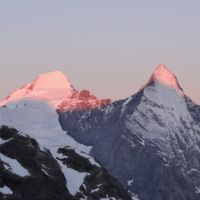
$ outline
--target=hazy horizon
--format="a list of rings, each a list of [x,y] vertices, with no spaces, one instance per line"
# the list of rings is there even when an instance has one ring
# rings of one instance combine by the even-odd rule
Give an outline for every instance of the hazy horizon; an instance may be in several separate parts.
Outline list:
[[[189,2],[185,0],[179,1],[164,1],[153,0],[149,2],[137,1],[121,1],[117,0],[105,1],[107,0],[97,1],[86,0],[68,1],[60,0],[56,1],[50,0],[44,0],[39,2],[22,0],[18,1],[6,1],[0,3],[0,25],[1,29],[0,48],[1,57],[0,62],[1,76],[0,83],[1,87],[0,96],[1,100],[12,91],[31,81],[39,74],[50,71],[59,70],[63,72],[77,89],[90,89],[97,97],[117,99],[125,98],[133,94],[146,83],[154,69],[161,63],[167,66],[177,77],[186,95],[190,96],[195,102],[200,103],[199,85],[200,63],[199,57],[200,47],[200,42],[199,38],[200,32],[199,22],[200,16],[200,2],[195,0]]]

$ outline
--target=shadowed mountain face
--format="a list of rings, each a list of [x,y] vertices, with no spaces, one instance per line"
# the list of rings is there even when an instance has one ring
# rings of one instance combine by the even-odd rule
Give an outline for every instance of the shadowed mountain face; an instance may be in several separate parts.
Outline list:
[[[200,199],[200,125],[199,107],[186,97],[176,78],[165,66],[161,65],[155,71],[152,75],[148,83],[136,94],[127,99],[115,102],[100,109],[95,109],[87,111],[65,112],[60,112],[60,122],[64,130],[79,142],[93,147],[90,154],[116,178],[123,184],[123,186],[138,196],[140,200],[196,200]]]

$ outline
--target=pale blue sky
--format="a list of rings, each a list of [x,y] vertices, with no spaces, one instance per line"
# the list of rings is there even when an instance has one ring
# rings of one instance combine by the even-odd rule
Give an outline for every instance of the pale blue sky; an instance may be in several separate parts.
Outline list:
[[[60,70],[65,73],[77,89],[81,89],[85,88],[90,89],[99,97],[109,97],[115,99],[123,98],[129,96],[137,91],[146,81],[154,69],[158,64],[162,63],[169,67],[177,76],[181,85],[184,89],[186,94],[190,95],[194,100],[200,103],[200,93],[199,89],[200,83],[200,1],[198,0],[139,0],[44,0],[7,0],[0,2],[0,67],[1,73],[0,84],[1,86],[0,97],[6,96],[11,90],[24,84],[34,78],[37,74],[54,70]]]

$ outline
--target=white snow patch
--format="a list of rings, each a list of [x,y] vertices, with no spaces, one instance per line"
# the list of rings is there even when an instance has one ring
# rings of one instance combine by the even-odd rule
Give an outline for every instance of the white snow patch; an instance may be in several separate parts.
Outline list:
[[[114,197],[109,197],[108,194],[106,198],[102,198],[99,200],[118,200]]]
[[[84,180],[88,173],[81,173],[70,168],[69,168],[65,165],[63,163],[60,159],[62,159],[63,158],[61,154],[57,153],[57,148],[53,147],[51,147],[49,148],[54,158],[57,159],[58,162],[65,177],[67,184],[68,185],[66,185],[70,193],[70,194],[74,195],[78,192],[80,187],[84,182]]]
[[[14,138],[7,139],[9,140],[4,140],[0,138],[0,145],[1,145],[8,142]]]
[[[128,186],[131,186],[132,185],[134,181],[132,180],[128,180],[130,181],[127,181]]]
[[[107,107],[102,109],[104,111],[105,115],[106,116],[110,114],[113,110],[114,109],[113,105],[108,105]]]
[[[95,188],[97,189],[91,190],[91,193],[98,192],[99,190],[99,188]]]
[[[13,191],[8,187],[6,186],[2,187],[4,188],[0,187],[0,192],[6,195],[7,194],[13,194]]]
[[[100,164],[96,162],[93,157],[89,156],[88,157],[89,162],[93,165],[96,165],[98,167],[102,167],[99,165]]]
[[[0,158],[4,163],[5,161],[4,167],[5,165],[6,169],[8,169],[12,171],[14,173],[19,175],[20,176],[25,177],[23,176],[28,176],[29,174],[29,172],[23,167],[21,165],[17,160],[9,158],[10,157],[7,157],[0,153]]]
[[[69,191],[72,195],[75,195],[77,191],[78,193],[80,186],[83,184],[84,180],[85,176],[86,178],[87,173],[79,173],[79,172],[72,169],[68,168],[64,165],[62,166],[61,162],[59,162],[62,167],[62,171],[64,174],[66,178],[67,176],[67,187]]]
[[[132,200],[140,200],[137,195],[134,194],[130,191],[128,191],[132,198]]]
[[[200,194],[200,187],[196,187],[196,191],[195,192],[196,194]]]
[[[123,114],[125,111],[127,106],[133,98],[132,96],[128,98],[122,105],[121,113]]]
[[[140,200],[135,194],[133,197],[132,195],[132,200]]]
[[[143,146],[145,146],[145,141],[143,140],[139,143]]]
[[[41,169],[48,177],[49,175],[47,171],[47,167],[46,166],[42,164],[41,167],[42,165],[42,169]]]

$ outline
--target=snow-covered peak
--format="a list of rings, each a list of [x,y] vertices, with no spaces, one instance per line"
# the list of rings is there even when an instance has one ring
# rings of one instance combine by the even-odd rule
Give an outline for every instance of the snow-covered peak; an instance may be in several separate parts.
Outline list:
[[[158,66],[155,70],[151,76],[149,81],[148,84],[151,84],[152,82],[157,83],[159,83],[176,90],[180,95],[183,95],[183,91],[179,84],[176,76],[165,66],[161,64],[161,65]]]
[[[179,115],[184,116],[183,115],[187,117],[189,115],[187,110],[187,106],[185,100],[185,95],[181,87],[180,86],[176,77],[168,68],[163,65],[159,65],[152,74],[149,80],[146,85],[139,90],[143,93],[142,99],[147,99],[147,101],[152,102],[149,104],[153,104],[159,106],[163,108],[169,109],[174,111],[174,115],[181,116]]]
[[[4,100],[0,102],[0,106],[1,106],[12,103],[16,103],[21,100],[26,99],[32,100],[43,101],[47,103],[52,107],[55,108],[66,98],[72,95],[75,90],[72,86],[68,79],[66,78],[62,72],[58,71],[53,71],[55,72],[45,73],[40,75],[36,77],[33,81],[18,89],[17,89],[8,96]]]
[[[72,88],[72,85],[62,72],[58,71],[52,71],[54,72],[46,73],[40,75],[33,81],[31,85],[33,90],[42,90],[47,89],[47,90],[56,88],[63,88],[69,90],[73,89]]]

